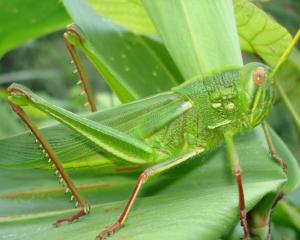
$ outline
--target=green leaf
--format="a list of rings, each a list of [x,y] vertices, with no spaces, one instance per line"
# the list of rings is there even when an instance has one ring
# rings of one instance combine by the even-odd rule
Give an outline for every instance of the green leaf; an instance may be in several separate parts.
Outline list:
[[[45,167],[46,161],[33,139],[23,135],[13,138],[0,140],[0,179],[4,184],[0,191],[1,236],[6,239],[44,239],[93,239],[98,232],[105,226],[115,221],[131,191],[138,174],[134,173],[124,173],[128,167],[114,164],[109,159],[103,159],[96,153],[97,149],[80,136],[73,133],[61,127],[55,129],[47,128],[51,141],[61,160],[65,163],[76,183],[83,188],[83,192],[94,206],[94,210],[89,216],[75,224],[71,224],[58,229],[53,229],[51,223],[63,214],[68,215],[74,211],[63,195],[63,190],[59,191],[57,182],[54,178],[51,170]],[[126,226],[113,239],[200,239],[214,239],[227,233],[228,229],[236,224],[238,217],[237,210],[238,200],[234,181],[230,174],[229,167],[226,160],[224,148],[220,148],[198,160],[188,162],[184,165],[150,181],[134,209]],[[242,136],[236,140],[239,145],[239,152],[244,170],[247,206],[252,207],[267,193],[278,189],[284,182],[285,178],[278,166],[274,164],[270,158],[260,131],[257,130],[253,133]],[[299,168],[294,159],[278,140],[274,139],[276,147],[281,155],[288,161],[293,174],[289,178],[287,191],[293,190],[299,183]],[[161,46],[159,42],[151,40],[151,44]],[[136,98],[133,93],[128,93],[132,98]],[[40,165],[40,169],[32,168]],[[79,161],[70,161],[75,159]],[[109,168],[109,174],[106,169]]]
[[[56,0],[45,0],[41,1],[29,0],[26,1],[14,0],[8,1],[0,1],[0,57],[7,52],[17,47],[27,41],[57,30],[62,28],[71,21],[70,20],[65,10],[60,2]]]
[[[238,220],[238,198],[236,185],[230,170],[225,148],[221,146],[210,153],[190,161],[164,174],[149,180],[132,211],[126,225],[112,239],[214,239],[226,234],[229,228],[234,226]],[[8,240],[17,238],[28,239],[93,239],[105,226],[114,222],[122,210],[138,176],[138,173],[127,173],[120,169],[114,168],[116,174],[102,172],[96,167],[88,167],[69,170],[71,176],[74,180],[76,185],[81,187],[83,193],[93,205],[91,213],[86,217],[73,224],[68,224],[59,228],[53,228],[51,224],[54,220],[62,216],[67,216],[75,212],[72,208],[73,204],[68,203],[53,174],[53,170],[43,169],[9,169],[1,167],[0,180],[6,184],[1,188],[0,203],[1,236]],[[279,166],[270,158],[265,141],[262,137],[261,129],[257,129],[252,132],[238,136],[235,141],[237,145],[243,169],[246,199],[248,210],[252,207],[267,193],[278,189],[285,181],[285,177]],[[278,152],[284,157],[290,167],[295,160],[281,142],[274,138]],[[6,152],[0,150],[0,160]],[[16,148],[16,157],[20,154]],[[295,169],[299,176],[299,167]]]
[[[269,66],[274,67],[277,62],[292,40],[291,36],[287,30],[266,13],[247,0],[237,0],[239,1],[234,1],[235,13],[241,46],[243,50],[249,52],[254,53],[261,57]]]
[[[204,73],[219,70],[228,67],[239,67],[243,65],[238,39],[233,9],[232,1],[212,1],[208,0],[194,1],[177,1],[167,0],[163,1],[157,0],[144,0],[142,1],[152,20],[159,34],[177,65],[186,80],[196,77]],[[169,11],[171,14],[165,14]]]
[[[288,169],[289,167],[288,174],[288,181],[286,185],[284,187],[284,191],[285,193],[289,193],[293,191],[298,188],[300,183],[299,166],[298,162],[296,160],[294,161],[289,162]],[[273,143],[276,150],[280,148],[286,148],[286,152],[285,150],[284,153],[281,154],[282,160],[283,158],[286,162],[287,160],[285,159],[294,159],[293,155],[292,154],[282,140],[277,136],[275,132],[271,129],[271,135],[274,142]]]
[[[277,75],[280,82],[285,92],[289,97],[294,104],[295,102],[295,106],[300,103],[299,95],[300,93],[299,82],[300,84],[300,51],[299,51],[295,49],[294,50],[291,54],[288,61],[285,62],[279,70]],[[297,109],[299,114],[300,114],[299,108],[295,108]]]
[[[6,100],[7,96],[7,94],[5,90],[0,88],[0,111],[1,121],[0,134],[0,138],[21,132],[25,129],[24,128],[20,122],[18,120],[14,113],[12,112],[10,107]]]
[[[124,27],[129,29],[135,33],[140,34],[153,35],[157,35],[157,32],[152,22],[144,8],[140,0],[127,0],[123,1],[117,0],[87,0],[87,2],[96,12],[110,20]]]
[[[83,0],[65,0],[64,4],[73,20],[80,28],[83,33],[84,43],[83,41],[82,49],[100,72],[105,79],[122,102],[126,102],[170,89],[172,87],[177,85],[182,82],[182,78],[168,54],[163,45],[155,39],[136,35],[131,32],[104,19],[93,11],[89,7]]]
[[[238,31],[239,38],[242,50],[256,54],[262,58],[265,62],[271,66],[274,66],[277,61],[289,44],[291,40],[291,36],[286,29],[279,24],[271,17],[266,13],[260,9],[249,0],[234,0],[234,10]],[[139,0],[130,1],[116,0],[112,1],[102,0],[98,1],[92,0],[88,0],[89,4],[100,14],[109,19],[139,34],[147,34],[151,35],[155,34],[154,27],[151,26],[149,18],[142,7]],[[228,41],[227,37],[220,36],[225,29],[219,29],[217,39],[219,44]],[[206,17],[206,14],[201,13],[201,8],[195,7],[197,18]],[[207,27],[212,28],[210,23],[206,22],[200,26],[206,28]],[[200,1],[188,1],[192,4],[204,4]],[[174,17],[174,9],[168,8],[168,11],[173,12],[168,17]],[[215,8],[215,13],[221,9],[216,8],[212,2],[210,1],[211,6]],[[203,29],[198,29],[197,33],[201,36],[200,32],[208,32]],[[225,11],[225,10],[215,18],[219,18]],[[181,29],[176,29],[178,31],[186,31]],[[207,11],[203,7],[202,11]],[[219,48],[218,45],[214,48]]]
[[[300,212],[297,208],[290,204],[286,201],[282,201],[278,203],[278,207],[275,212],[274,215],[274,222],[276,223],[280,223],[283,225],[291,225],[295,227],[299,232],[300,230]]]

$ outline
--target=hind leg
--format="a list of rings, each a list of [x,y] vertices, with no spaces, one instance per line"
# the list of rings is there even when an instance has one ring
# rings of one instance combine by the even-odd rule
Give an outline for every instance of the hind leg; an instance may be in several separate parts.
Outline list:
[[[23,110],[18,106],[12,103],[10,103],[13,110],[30,130],[35,137],[37,142],[45,155],[48,159],[48,162],[55,168],[55,173],[58,177],[60,183],[64,183],[66,187],[66,192],[71,192],[71,200],[76,199],[75,207],[79,206],[82,208],[78,212],[71,216],[66,218],[61,218],[57,220],[53,225],[58,226],[64,222],[72,222],[88,214],[90,209],[90,205],[86,201],[81,195],[73,183],[71,179],[67,173],[63,168],[62,164],[60,163],[51,147],[43,137],[41,133],[38,129],[28,118]]]

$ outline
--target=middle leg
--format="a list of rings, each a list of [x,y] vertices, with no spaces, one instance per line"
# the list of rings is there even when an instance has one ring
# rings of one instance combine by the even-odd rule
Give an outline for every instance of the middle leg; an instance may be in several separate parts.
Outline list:
[[[193,151],[184,155],[168,161],[159,164],[149,168],[145,170],[144,171],[139,177],[137,181],[133,191],[123,211],[117,221],[113,224],[107,227],[103,230],[99,234],[96,239],[101,240],[105,239],[106,236],[110,236],[112,235],[121,228],[126,220],[136,198],[138,193],[140,190],[143,184],[151,177],[157,174],[165,171],[199,154],[204,151],[204,148],[198,148]]]
[[[224,137],[226,144],[228,155],[230,162],[231,168],[234,176],[235,176],[238,188],[239,198],[239,207],[240,219],[240,223],[243,228],[244,234],[244,240],[249,240],[250,238],[250,233],[247,220],[247,215],[245,201],[243,185],[242,180],[242,172],[241,167],[239,163],[239,158],[233,142],[233,137],[231,133],[224,133]]]
[[[265,121],[262,123],[262,127],[264,132],[265,137],[269,150],[270,153],[272,157],[277,164],[281,166],[284,172],[287,173],[288,168],[286,163],[277,153],[272,141],[268,128],[267,123]]]

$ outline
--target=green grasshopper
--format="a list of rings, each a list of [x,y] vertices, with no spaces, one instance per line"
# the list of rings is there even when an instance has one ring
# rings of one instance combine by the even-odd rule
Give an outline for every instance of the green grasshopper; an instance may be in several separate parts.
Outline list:
[[[13,84],[8,88],[9,96],[9,101],[13,110],[31,131],[45,154],[54,166],[61,182],[65,183],[67,192],[71,192],[72,196],[82,209],[70,217],[58,219],[55,223],[56,227],[63,222],[72,222],[89,213],[90,205],[80,194],[50,146],[42,136],[40,131],[27,117],[21,107],[30,105],[46,113],[83,136],[98,146],[102,154],[106,154],[115,158],[137,164],[152,165],[140,174],[133,191],[123,211],[117,221],[100,232],[96,239],[100,240],[112,235],[122,227],[142,186],[148,179],[177,165],[212,149],[223,140],[225,141],[232,171],[236,179],[239,197],[239,214],[244,233],[244,239],[250,239],[250,230],[248,226],[242,178],[242,173],[237,152],[233,140],[234,134],[253,128],[262,123],[269,150],[273,158],[286,172],[287,168],[286,164],[277,154],[273,145],[264,119],[270,111],[275,98],[275,73],[285,60],[300,37],[299,30],[292,42],[280,59],[273,70],[261,63],[250,63],[240,68],[229,68],[222,71],[208,73],[194,78],[166,92],[116,107],[99,114],[102,120],[98,122],[73,114],[46,101],[21,85]],[[64,36],[72,58],[80,77],[92,111],[96,111],[90,88],[85,76],[74,47],[74,41],[80,43],[81,39],[80,33],[72,26]]]

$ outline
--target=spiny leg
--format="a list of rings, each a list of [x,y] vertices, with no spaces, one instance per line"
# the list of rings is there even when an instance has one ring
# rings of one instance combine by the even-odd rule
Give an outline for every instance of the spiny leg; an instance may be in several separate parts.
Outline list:
[[[240,219],[240,223],[243,228],[244,234],[244,238],[245,240],[249,240],[250,238],[250,233],[247,220],[247,214],[246,210],[244,193],[242,179],[242,172],[241,167],[239,163],[239,158],[233,142],[233,137],[231,133],[225,133],[224,136],[225,141],[230,162],[231,168],[236,179],[237,184],[238,188],[239,198],[239,205]]]
[[[115,156],[130,162],[141,163],[145,163],[155,159],[156,154],[154,148],[141,140],[119,130],[114,128],[75,114],[50,103],[46,101],[23,86],[16,84],[12,84],[8,89],[10,95],[8,97],[12,103],[18,106],[32,106],[47,114],[81,135],[106,151],[111,153]]]
[[[96,239],[101,240],[105,239],[106,236],[110,236],[112,235],[121,228],[126,220],[136,198],[138,193],[140,190],[143,184],[151,177],[157,174],[165,171],[187,160],[204,151],[204,149],[202,148],[198,148],[191,152],[175,159],[170,160],[154,166],[147,169],[140,175],[138,179],[131,195],[122,213],[118,219],[117,222],[107,227],[103,230],[99,234]]]
[[[10,102],[11,106],[13,110],[30,130],[35,137],[37,143],[39,143],[42,150],[45,155],[48,159],[48,163],[52,163],[52,166],[56,168],[55,174],[58,176],[60,184],[61,183],[65,182],[66,186],[66,193],[69,192],[71,193],[71,200],[76,199],[75,207],[80,206],[82,209],[75,214],[69,217],[65,218],[60,218],[53,224],[58,227],[60,223],[65,222],[72,222],[89,213],[90,206],[80,194],[74,185],[72,181],[69,176],[63,168],[61,164],[58,160],[54,152],[50,146],[47,142],[42,136],[41,132],[38,129],[28,118],[23,110],[18,106]]]
[[[77,83],[77,85],[82,84],[83,86],[84,91],[81,92],[81,95],[87,94],[87,101],[85,105],[87,106],[89,105],[91,109],[92,112],[96,112],[96,106],[92,93],[92,91],[87,79],[78,55],[75,48],[74,44],[71,42],[78,42],[78,44],[82,44],[83,40],[78,31],[74,25],[70,25],[64,34],[64,38],[66,46],[69,52],[72,59],[71,63],[74,63],[76,68],[73,73],[78,73],[80,79]]]
[[[287,173],[288,168],[286,162],[278,155],[272,142],[272,141],[268,128],[267,123],[264,121],[262,124],[262,126],[266,140],[270,153],[272,157],[275,161],[275,162],[281,166],[285,173]]]

